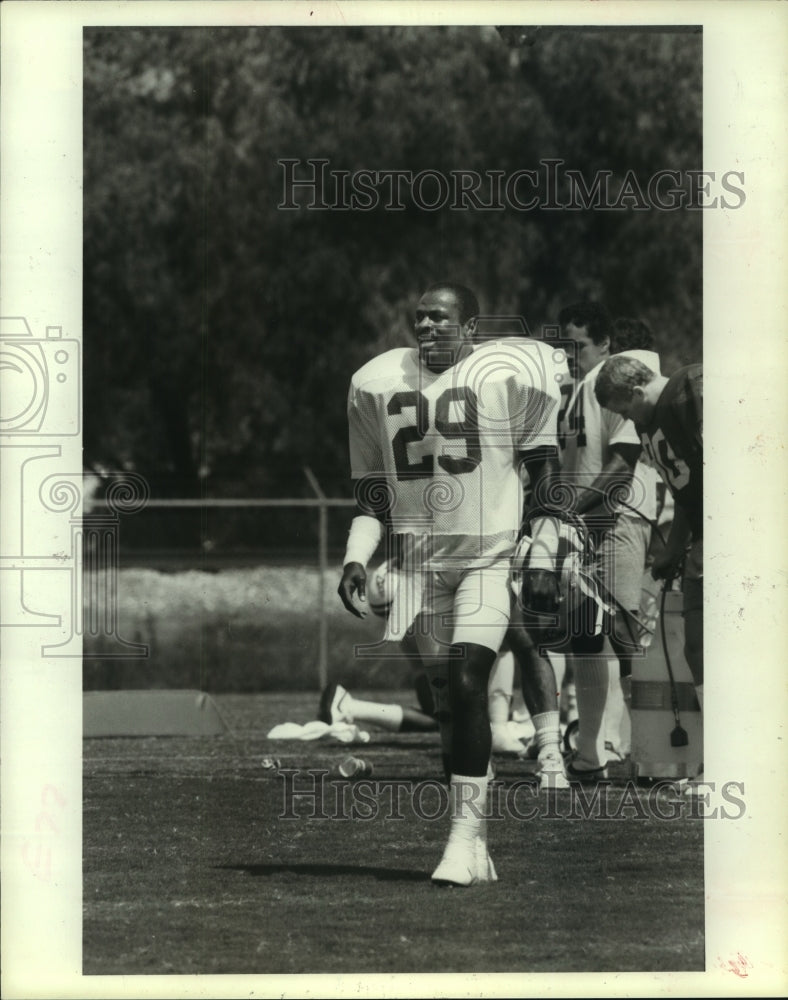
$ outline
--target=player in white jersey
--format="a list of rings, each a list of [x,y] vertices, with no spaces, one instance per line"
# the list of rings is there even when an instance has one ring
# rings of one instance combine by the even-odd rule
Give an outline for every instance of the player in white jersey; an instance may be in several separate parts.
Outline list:
[[[413,687],[419,703],[419,710],[387,701],[382,702],[360,699],[338,682],[330,682],[321,693],[317,718],[329,725],[340,723],[359,723],[392,732],[433,732],[439,729],[431,685],[412,634],[408,632],[399,643],[399,652],[410,668]],[[514,667],[510,653],[496,659],[491,671],[488,690],[488,703],[493,753],[524,755],[525,747],[509,728],[509,715],[512,698]],[[391,561],[386,560],[375,568],[367,568],[367,605],[374,614],[383,619],[388,616],[399,581],[399,571]]]
[[[598,574],[603,595],[614,610],[613,618],[602,631],[575,636],[572,641],[572,663],[577,694],[579,726],[576,756],[566,767],[570,776],[580,780],[597,780],[606,777],[607,743],[617,744],[623,701],[627,696],[633,651],[638,648],[638,615],[644,571],[651,530],[649,523],[656,520],[656,470],[638,459],[641,444],[632,422],[600,406],[593,391],[597,377],[606,358],[621,351],[659,372],[659,356],[650,349],[653,339],[647,326],[640,321],[622,319],[611,325],[605,309],[597,303],[585,302],[564,308],[559,317],[563,336],[574,343],[579,378],[560,421],[559,438],[562,450],[562,479],[574,492],[573,510],[585,518],[596,540]],[[603,655],[604,632],[609,632],[610,643],[619,659],[621,676],[610,677],[607,655]],[[605,708],[611,713],[617,702],[619,710],[606,740]],[[636,344],[645,349],[623,349]]]
[[[555,677],[549,662],[539,657],[524,628],[510,625],[506,639],[490,673],[488,689],[488,713],[491,726],[493,754],[525,756],[524,738],[534,734],[534,750],[538,752],[538,777],[542,788],[568,787],[563,770],[557,709]],[[398,649],[410,668],[412,681],[419,705],[419,711],[403,705],[359,699],[338,682],[330,682],[322,691],[317,718],[330,725],[342,722],[368,724],[391,732],[438,731],[433,692],[413,636],[408,632],[401,641]],[[389,560],[385,560],[375,568],[367,568],[367,605],[374,614],[383,619],[388,616],[400,578],[399,569]],[[512,718],[515,673],[522,672],[523,706],[530,718],[518,721]],[[553,744],[558,761],[556,768],[551,769],[544,748]],[[550,739],[548,712],[555,708],[555,735]],[[549,678],[542,678],[543,671],[549,674]],[[517,654],[516,664],[512,650]]]
[[[546,344],[520,338],[473,345],[474,322],[479,310],[474,294],[462,286],[443,284],[426,290],[416,309],[417,349],[394,349],[372,360],[352,377],[348,400],[350,456],[358,509],[350,531],[339,592],[346,609],[357,615],[366,587],[365,566],[387,526],[399,544],[400,567],[407,585],[398,587],[389,618],[388,637],[399,638],[411,629],[435,689],[446,770],[450,777],[451,832],[443,856],[432,877],[436,884],[467,885],[496,878],[486,845],[485,809],[492,742],[486,702],[489,673],[510,620],[509,565],[523,517],[519,463],[524,461],[541,506],[533,511],[530,529],[536,545],[523,583],[530,605],[551,612],[558,607],[558,587],[550,485],[557,473],[555,419],[566,369]]]
[[[528,748],[528,757],[536,759],[540,786],[544,789],[559,789],[569,787],[560,748],[561,736],[558,696],[559,687],[552,661],[538,649],[529,633],[521,603],[515,598],[512,603],[510,623],[500,655],[493,670],[493,677],[504,683],[499,686],[512,693],[514,677],[511,660],[513,656],[517,669],[523,703],[534,728],[533,738]],[[475,338],[478,343],[508,336],[530,337],[522,317],[485,317],[476,325]],[[504,690],[499,690],[494,697],[491,683],[489,699],[494,748],[501,721],[508,719],[509,699],[504,700]],[[554,360],[559,365],[561,393],[571,382],[564,367],[565,353],[559,346]],[[527,474],[521,469],[526,505],[532,495]],[[558,416],[557,411],[554,418],[557,426]]]

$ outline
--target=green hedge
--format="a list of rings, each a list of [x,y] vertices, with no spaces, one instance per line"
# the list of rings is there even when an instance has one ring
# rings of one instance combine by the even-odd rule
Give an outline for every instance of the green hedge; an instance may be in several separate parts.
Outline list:
[[[312,690],[319,689],[319,576],[316,569],[300,567],[261,567],[250,569],[232,569],[214,573],[195,571],[165,573],[147,569],[125,569],[118,574],[117,635],[127,642],[147,645],[147,655],[126,659],[106,655],[118,651],[117,638],[85,630],[84,689],[109,689],[194,687],[213,692],[238,692]],[[338,566],[326,574],[328,677],[354,687],[370,689],[396,689],[409,686],[410,670],[389,645],[370,658],[355,656],[356,645],[377,643],[382,637],[383,622],[371,614],[364,622],[351,617],[341,605],[336,593],[340,570]],[[86,581],[85,594],[96,593],[96,577]],[[86,607],[86,624],[92,620]]]

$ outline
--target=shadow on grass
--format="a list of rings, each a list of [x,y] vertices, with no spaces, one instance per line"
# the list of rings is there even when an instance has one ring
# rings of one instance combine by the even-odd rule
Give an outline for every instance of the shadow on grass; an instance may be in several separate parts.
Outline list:
[[[429,873],[407,869],[393,869],[345,864],[312,863],[308,864],[231,865],[216,866],[217,869],[243,872],[256,877],[290,873],[295,875],[325,877],[351,875],[371,877],[379,881],[428,881]]]
[[[436,751],[440,749],[440,739],[437,733],[424,738],[409,739],[410,734],[399,733],[391,737],[382,736],[376,731],[370,727],[372,734],[374,732],[373,741],[368,744],[370,751],[376,749],[391,749],[400,751],[404,748],[408,750]],[[358,728],[365,729],[365,724],[361,721]]]

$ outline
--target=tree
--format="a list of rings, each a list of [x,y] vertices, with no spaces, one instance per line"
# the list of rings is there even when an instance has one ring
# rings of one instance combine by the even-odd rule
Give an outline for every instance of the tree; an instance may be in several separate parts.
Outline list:
[[[85,203],[84,224],[85,450],[87,461],[134,467],[149,477],[155,492],[185,495],[287,495],[306,491],[302,468],[309,464],[331,494],[348,495],[345,394],[352,370],[383,349],[410,342],[412,303],[427,283],[449,276],[478,288],[485,311],[524,314],[533,330],[554,320],[560,305],[582,293],[604,298],[612,312],[643,315],[661,336],[668,368],[701,355],[701,213],[685,211],[426,211],[406,188],[402,210],[337,211],[283,210],[285,158],[296,159],[301,177],[309,159],[326,159],[329,171],[500,171],[506,176],[551,157],[589,178],[606,169],[616,191],[631,172],[643,180],[659,169],[685,170],[701,166],[700,35],[668,31],[543,29],[536,45],[513,55],[491,27],[371,28],[210,28],[92,29],[85,33]],[[331,202],[336,186],[329,175],[322,195]]]

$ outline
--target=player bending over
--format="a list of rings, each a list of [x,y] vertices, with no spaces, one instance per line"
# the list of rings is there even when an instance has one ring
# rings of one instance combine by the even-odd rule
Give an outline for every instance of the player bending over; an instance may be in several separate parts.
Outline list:
[[[558,316],[563,336],[574,343],[578,379],[559,424],[559,439],[562,450],[562,479],[573,494],[574,512],[582,516],[594,535],[598,581],[612,613],[601,632],[585,627],[572,639],[571,665],[576,687],[579,725],[577,749],[567,768],[571,779],[590,782],[607,778],[606,717],[616,703],[623,710],[621,687],[626,700],[633,651],[639,648],[638,613],[652,521],[656,519],[656,473],[638,459],[642,448],[633,423],[599,405],[593,390],[606,359],[623,351],[658,372],[660,363],[649,328],[642,321],[620,319],[612,325],[604,307],[595,302],[581,302],[564,308]],[[608,634],[619,663],[620,676],[611,676],[604,633]],[[621,710],[613,725],[608,727],[612,748],[619,749]]]
[[[692,674],[701,711],[703,707],[703,430],[702,404],[703,396],[703,372],[700,363],[679,369],[669,378],[657,374],[635,358],[616,356],[605,362],[596,381],[595,394],[601,406],[634,422],[644,450],[657,469],[675,501],[675,512],[665,550],[654,558],[651,571],[655,579],[672,580],[684,559],[682,588],[685,631],[685,656]],[[702,781],[702,774],[694,780]]]

